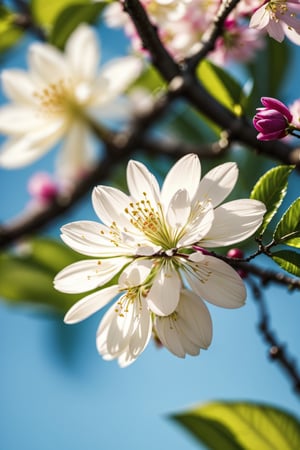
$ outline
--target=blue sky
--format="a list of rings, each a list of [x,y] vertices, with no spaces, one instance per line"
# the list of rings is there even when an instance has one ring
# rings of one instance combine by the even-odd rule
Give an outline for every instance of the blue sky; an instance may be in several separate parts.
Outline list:
[[[269,360],[267,349],[257,331],[258,316],[253,298],[249,292],[246,306],[238,310],[225,310],[209,305],[214,327],[214,335],[211,347],[197,358],[178,359],[163,349],[157,349],[154,344],[150,345],[136,363],[125,369],[120,369],[115,362],[103,362],[95,349],[95,334],[102,312],[79,324],[71,326],[63,325],[62,318],[23,306],[15,306],[0,301],[0,356],[1,360],[0,379],[0,450],[117,450],[121,448],[133,450],[148,450],[168,448],[175,450],[195,450],[201,447],[167,417],[170,413],[177,412],[196,404],[214,400],[249,400],[269,403],[299,413],[299,404],[292,391],[290,383],[276,363]],[[281,341],[288,345],[288,350],[292,355],[299,356],[299,325],[300,309],[299,294],[289,295],[285,289],[269,287],[266,292],[272,325]],[[54,156],[50,154],[32,166],[24,169],[9,171],[0,170],[1,205],[0,220],[4,221],[18,214],[29,199],[26,189],[26,179],[37,170],[51,170]],[[81,219],[96,219],[88,197],[67,216],[59,219],[50,229],[51,235],[59,238],[59,226],[66,222]],[[6,63],[11,67],[24,65],[24,44],[19,53]],[[298,180],[294,177],[290,191],[290,201],[298,196]],[[262,260],[261,264],[267,267],[270,261]],[[297,74],[294,66],[294,78],[296,82]],[[292,90],[287,96],[294,98]],[[111,49],[106,50],[106,58]]]

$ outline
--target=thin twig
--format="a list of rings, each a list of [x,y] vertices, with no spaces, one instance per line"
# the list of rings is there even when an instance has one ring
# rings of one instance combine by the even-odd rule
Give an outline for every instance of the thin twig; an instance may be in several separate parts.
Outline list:
[[[250,278],[248,281],[253,293],[254,298],[258,307],[259,319],[258,328],[262,335],[265,341],[269,346],[269,354],[272,360],[276,361],[284,370],[292,382],[297,395],[300,396],[300,374],[298,370],[296,361],[289,355],[288,355],[286,347],[279,341],[274,332],[270,327],[270,321],[265,302],[261,290]]]

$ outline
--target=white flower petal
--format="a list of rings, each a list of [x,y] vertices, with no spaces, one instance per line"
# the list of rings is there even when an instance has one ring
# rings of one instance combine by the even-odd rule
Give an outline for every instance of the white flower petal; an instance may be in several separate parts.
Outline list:
[[[174,195],[170,201],[166,216],[168,224],[176,231],[181,229],[187,222],[191,211],[190,201],[189,196],[187,191],[180,189]]]
[[[36,130],[24,135],[23,137],[7,140],[2,147],[2,151],[0,155],[0,166],[8,168],[18,168],[30,164],[40,157],[50,149],[64,133],[66,124],[62,119],[50,122],[41,129]]]
[[[38,114],[37,110],[32,107],[28,106],[17,106],[13,104],[9,104],[0,108],[0,132],[4,134],[15,135],[17,136],[34,131],[40,130],[42,128],[47,127],[47,124],[49,124],[49,119],[42,115]]]
[[[70,310],[66,314],[64,319],[65,323],[72,324],[79,322],[87,318],[103,307],[117,295],[118,291],[118,286],[114,285],[104,289],[91,294],[85,297],[73,305]]]
[[[192,200],[196,192],[198,187],[201,174],[201,167],[199,159],[197,155],[193,154],[188,154],[180,159],[170,170],[167,175],[163,184],[161,192],[161,200],[166,209],[170,201],[174,195],[179,189],[183,189],[187,191],[191,200]]]
[[[98,257],[108,257],[133,255],[136,249],[120,244],[117,247],[111,240],[110,229],[96,222],[90,221],[78,221],[66,225],[62,227],[62,234],[61,236],[62,240],[74,250],[84,255]]]
[[[177,308],[178,316],[181,320],[177,320],[183,333],[185,333],[189,340],[200,348],[207,349],[211,343],[212,337],[212,323],[210,314],[205,304],[199,296],[192,292],[184,289],[181,294],[180,301]]]
[[[103,285],[113,278],[124,266],[130,262],[129,258],[121,257],[99,260],[84,260],[73,263],[62,270],[57,274],[54,280],[54,286],[57,290],[68,293],[80,293],[94,289]]]
[[[175,270],[170,266],[162,266],[159,272],[156,276],[153,284],[147,296],[147,300],[148,306],[155,314],[165,316],[170,315],[176,309],[179,299],[180,294],[181,282],[180,278],[176,270]]]
[[[136,161],[130,160],[127,166],[127,183],[130,194],[136,201],[149,200],[153,208],[157,206],[156,205],[159,200],[159,195],[160,191],[158,183],[154,176],[143,164]],[[144,194],[146,192],[146,199]]]
[[[250,28],[255,28],[261,30],[267,26],[270,20],[270,15],[266,8],[266,7],[269,4],[265,4],[255,11],[251,18],[249,25]]]
[[[205,175],[201,181],[195,198],[200,201],[209,200],[212,204],[215,207],[221,203],[230,193],[234,187],[236,183],[238,175],[238,169],[236,164],[231,162],[227,162],[216,167],[211,170]]]
[[[137,326],[129,341],[127,347],[124,352],[120,354],[118,358],[118,362],[121,368],[126,367],[134,362],[137,358],[144,350],[148,344],[151,337],[152,331],[152,323],[151,316],[144,302],[142,302],[142,308],[140,312],[139,321]]]
[[[99,77],[101,81],[102,77],[103,78],[108,81],[107,86],[107,91],[102,93],[102,101],[110,101],[117,96],[123,93],[130,85],[140,74],[142,69],[142,59],[132,56],[127,56],[129,57],[116,58],[104,66]]]
[[[136,259],[128,266],[123,270],[119,278],[119,284],[121,288],[128,288],[136,286],[139,286],[143,284],[150,273],[153,265],[153,261],[146,259]]]
[[[168,317],[156,317],[155,326],[156,331],[159,338],[164,347],[165,347],[172,353],[177,356],[181,358],[185,357],[186,353],[183,347],[183,344],[181,340],[178,332],[174,325],[174,321]]]
[[[139,320],[138,325],[130,340],[129,344],[129,348],[131,355],[135,358],[137,358],[141,352],[145,349],[151,337],[152,331],[152,322],[150,313],[144,301],[141,301],[141,308],[139,314]]]
[[[88,127],[82,122],[76,121],[71,127],[66,137],[56,161],[56,172],[58,177],[64,180],[68,179],[75,180],[82,175],[91,170],[94,166],[96,159],[95,150]]]
[[[192,210],[191,216],[189,220],[185,229],[185,233],[182,238],[178,241],[178,247],[182,247],[186,246],[191,245],[199,241],[205,237],[211,228],[214,220],[214,210],[209,202],[204,209],[200,208],[200,212],[195,206]]]
[[[134,331],[135,327],[135,311],[134,304],[126,302],[126,295],[122,295],[119,299],[105,314],[97,331],[97,337],[96,342],[99,353],[104,357],[111,359],[118,357],[127,347],[130,337]],[[123,306],[125,302],[128,306],[126,313]]]
[[[94,209],[99,218],[102,222],[108,226],[111,226],[114,221],[118,226],[131,228],[130,222],[126,215],[125,210],[128,207],[131,200],[128,196],[118,189],[112,187],[104,186],[98,186],[94,188],[92,195],[92,201]]]
[[[214,247],[231,245],[244,240],[251,236],[260,226],[266,210],[265,205],[261,202],[250,199],[239,199],[224,204],[215,209],[214,214],[215,214],[214,221],[210,230],[206,236],[201,241],[201,246],[206,247]]]
[[[2,71],[1,78],[3,89],[7,96],[16,103],[20,103],[26,105],[32,105],[36,102],[33,94],[35,90],[35,87],[29,75],[23,70],[12,69]]]
[[[288,38],[292,42],[297,45],[300,45],[300,30],[296,31],[295,29],[289,27],[288,25],[284,24],[283,25],[283,29],[285,34]]]
[[[68,61],[72,69],[72,72],[76,79],[90,81],[96,76],[96,72],[100,57],[100,51],[97,38],[95,33],[91,27],[82,23],[76,28],[67,41],[65,51]]]
[[[280,21],[270,20],[269,25],[268,23],[267,29],[269,36],[279,42],[283,42],[285,35],[283,27],[283,23]]]
[[[35,81],[39,84],[44,86],[50,83],[55,83],[59,80],[67,79],[71,74],[63,54],[53,46],[49,44],[45,43],[35,43],[31,45],[29,52],[29,64],[32,71],[32,76]]]
[[[246,291],[245,286],[242,280],[235,270],[230,265],[219,259],[211,256],[207,256],[200,253],[194,253],[189,257],[188,270],[185,271],[185,275],[192,290],[207,301],[218,306],[225,308],[237,308],[244,305],[246,297]]]

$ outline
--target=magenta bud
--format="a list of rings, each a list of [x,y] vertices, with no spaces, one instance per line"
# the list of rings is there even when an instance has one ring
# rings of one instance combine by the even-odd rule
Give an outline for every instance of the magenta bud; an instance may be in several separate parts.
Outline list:
[[[289,132],[289,126],[293,119],[292,115],[286,105],[276,99],[267,97],[262,97],[261,101],[264,107],[262,108],[257,108],[257,112],[253,119],[253,124],[256,129],[259,133],[256,139],[263,140],[273,140],[280,139],[286,136]]]
[[[242,258],[244,257],[244,253],[241,249],[237,248],[233,248],[228,251],[226,256],[230,258]]]

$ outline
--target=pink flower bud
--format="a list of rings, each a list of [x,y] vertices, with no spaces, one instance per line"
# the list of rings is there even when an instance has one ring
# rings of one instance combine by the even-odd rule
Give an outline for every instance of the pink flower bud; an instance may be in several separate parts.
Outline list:
[[[241,249],[237,248],[232,248],[227,252],[226,256],[230,258],[242,258],[244,257],[244,253]],[[242,279],[243,279],[247,278],[248,274],[245,270],[241,269],[237,269],[237,272]]]
[[[241,249],[237,248],[233,248],[228,251],[226,256],[230,258],[242,258],[244,257],[244,253]]]
[[[259,133],[256,139],[263,140],[273,140],[280,139],[286,136],[289,132],[289,126],[293,119],[292,115],[286,105],[276,99],[267,97],[262,97],[261,101],[264,107],[265,108],[257,108],[257,113],[254,117],[253,122],[254,126]]]
[[[36,200],[42,203],[46,203],[50,201],[57,195],[58,191],[58,186],[47,173],[43,172],[36,172],[31,178],[28,183],[28,190],[32,197]]]

